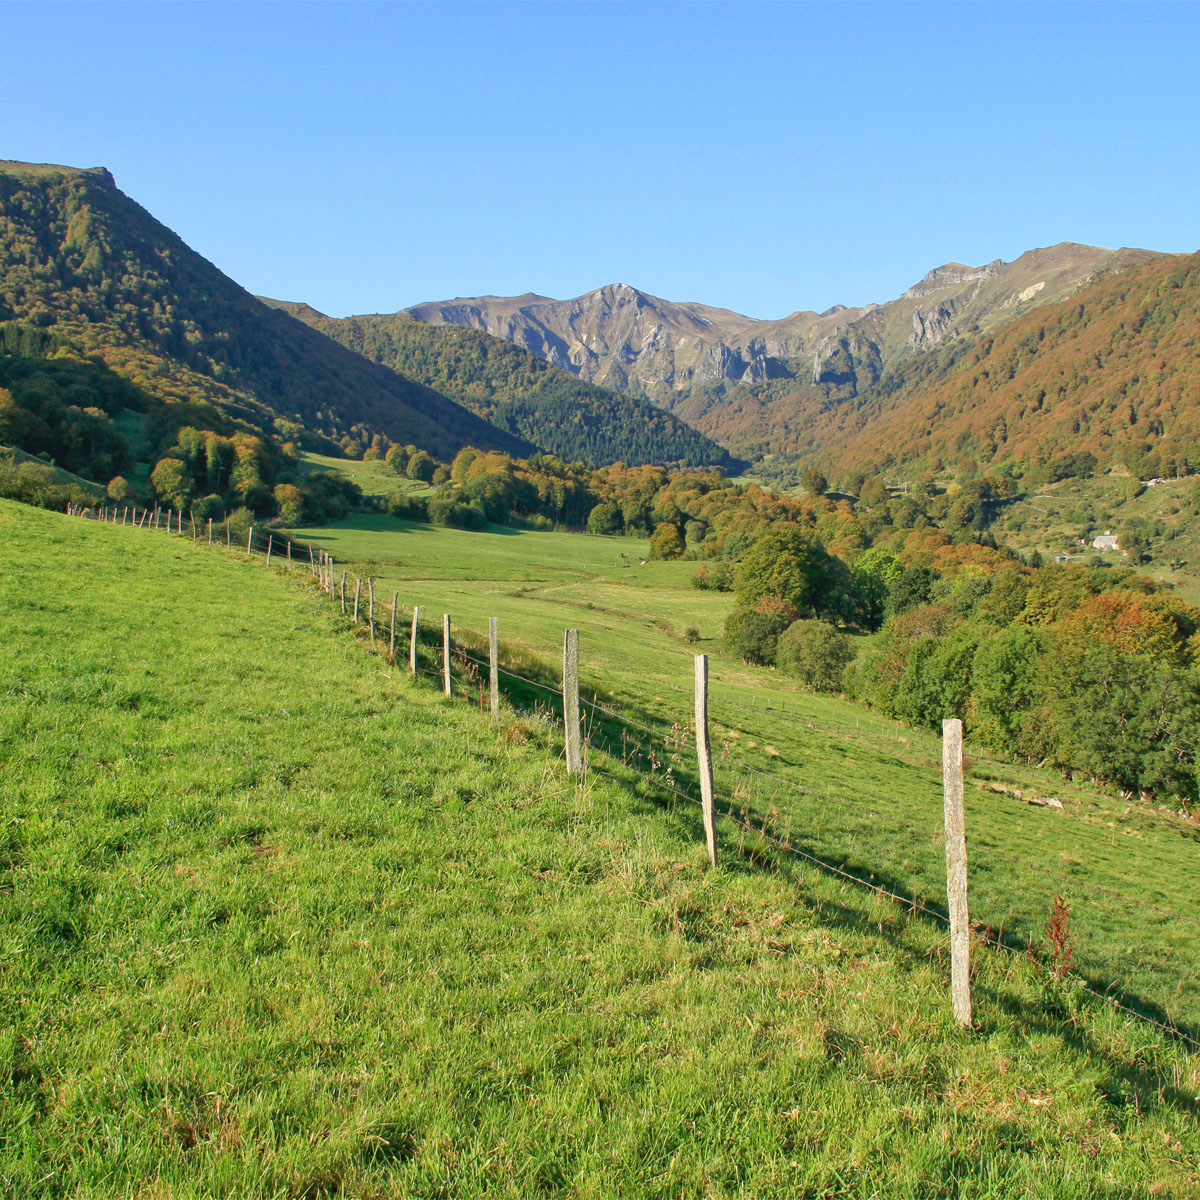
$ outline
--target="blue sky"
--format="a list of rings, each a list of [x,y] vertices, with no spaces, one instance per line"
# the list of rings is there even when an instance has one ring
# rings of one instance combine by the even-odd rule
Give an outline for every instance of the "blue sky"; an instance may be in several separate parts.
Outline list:
[[[701,301],[761,317],[890,299],[942,261],[984,262],[1062,240],[1184,251],[1200,249],[1200,4],[576,3],[5,4],[5,69],[0,88],[6,158],[109,166],[120,187],[250,291],[308,302],[331,314],[394,310],[423,300],[532,291],[563,297],[622,280],[669,299]]]

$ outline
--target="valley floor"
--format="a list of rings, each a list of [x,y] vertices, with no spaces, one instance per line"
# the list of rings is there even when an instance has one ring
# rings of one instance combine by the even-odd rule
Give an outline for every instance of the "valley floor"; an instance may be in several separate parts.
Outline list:
[[[552,728],[531,715],[509,714],[499,728],[374,655],[308,578],[149,531],[107,527],[0,502],[0,696],[0,1193],[17,1197],[769,1197],[1194,1197],[1200,1189],[1200,1066],[1178,1043],[1046,976],[1018,956],[976,952],[977,1030],[961,1034],[948,1013],[946,941],[940,925],[800,862],[731,839],[718,869],[708,870],[695,814],[612,766],[568,782]],[[594,587],[578,603],[607,607]],[[647,595],[644,620],[667,600]]]

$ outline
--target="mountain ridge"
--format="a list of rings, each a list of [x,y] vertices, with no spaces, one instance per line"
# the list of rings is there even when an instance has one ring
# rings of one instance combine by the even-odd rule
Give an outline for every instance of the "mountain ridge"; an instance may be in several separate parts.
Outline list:
[[[855,307],[834,305],[820,313],[801,309],[779,319],[763,320],[706,305],[667,301],[626,284],[610,284],[568,300],[542,299],[532,292],[520,297],[461,297],[449,302],[426,302],[401,311],[426,323],[466,325],[508,340],[587,380],[648,399],[675,413],[735,453],[750,457],[774,449],[800,449],[788,444],[787,429],[799,410],[850,399],[873,389],[888,370],[914,354],[963,335],[979,336],[1031,309],[1061,300],[1099,277],[1162,257],[1158,252],[1131,248],[1110,249],[1063,242],[1027,251],[1009,263],[999,259],[977,267],[951,261],[934,268],[892,301]],[[742,418],[748,407],[769,409],[779,396],[756,397],[744,391],[773,384],[791,391],[777,414],[763,411],[748,431]],[[776,434],[783,434],[785,445],[770,445]]]
[[[692,467],[734,467],[739,465],[724,449],[670,413],[642,399],[607,390],[564,372],[527,350],[473,328],[428,325],[404,314],[368,314],[334,319],[307,304],[262,298],[264,303],[288,313],[371,362],[397,371],[447,396],[496,427],[534,442],[566,461],[582,461],[594,466],[619,460],[631,465],[680,465]]]

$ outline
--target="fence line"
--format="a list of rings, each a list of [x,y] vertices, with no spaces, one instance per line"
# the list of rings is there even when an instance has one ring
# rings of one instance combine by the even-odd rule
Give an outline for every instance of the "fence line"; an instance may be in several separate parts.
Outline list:
[[[627,752],[621,756],[622,769],[657,790],[701,807],[710,860],[716,864],[716,823],[717,817],[827,872],[951,927],[952,959],[952,993],[955,1015],[961,1026],[971,1027],[967,958],[971,932],[966,913],[966,864],[962,823],[961,722],[945,722],[944,749],[948,915],[933,909],[915,896],[904,896],[793,843],[791,836],[781,840],[768,826],[769,817],[751,820],[743,807],[740,818],[732,804],[723,810],[711,793],[711,774],[708,785],[701,746],[707,742],[708,673],[706,656],[696,655],[695,721],[670,748],[670,736],[578,693],[578,643],[568,630],[564,642],[564,686],[563,690],[499,665],[494,622],[489,623],[489,660],[478,659],[462,646],[452,648],[462,662],[487,669],[495,712],[500,675],[563,698],[562,713],[569,773],[583,772],[582,747],[578,743],[572,750],[571,725],[579,734],[581,704],[643,734],[664,741],[670,758],[679,754],[690,730],[696,731],[698,756],[697,772],[702,794],[700,800],[677,785],[670,767],[665,777],[643,773],[629,763]],[[1092,997],[1174,1037],[1194,1051],[1200,1050],[1200,1042],[1170,1020],[1162,1021],[1127,1004],[1107,990],[1099,990],[1087,980],[1055,970],[1055,978],[1064,979]],[[437,672],[417,664],[419,606],[414,606],[409,664],[413,674],[440,678],[447,696],[452,696],[452,651],[449,613],[443,616],[442,669]],[[1137,904],[1175,920],[1199,921],[1142,901],[1133,901],[1114,889],[1071,878],[1069,887],[1108,895],[1129,904]],[[784,788],[828,801],[837,798],[738,762],[736,768],[770,780]],[[894,816],[843,801],[838,806],[898,823],[927,837],[932,833]],[[117,524],[117,508],[98,510],[72,505],[69,514]],[[976,844],[1025,870],[1029,866],[1058,881],[1059,877],[1032,863],[1023,863],[986,840]],[[991,929],[976,927],[973,931],[982,942],[1013,953],[1014,947]],[[398,592],[393,597],[388,659],[393,662]],[[325,593],[324,555],[320,572],[309,547],[311,571]],[[368,578],[370,599],[369,624],[374,645],[373,582]],[[361,581],[356,579],[353,621],[357,625]],[[140,524],[133,506],[133,523],[139,528],[150,522],[149,509],[143,511]],[[246,553],[253,555],[254,527],[249,526]],[[265,560],[270,566],[274,536],[268,535]],[[176,536],[183,536],[182,511],[176,512]],[[474,679],[469,672],[460,690],[466,696]],[[342,572],[341,609],[344,614],[346,573]],[[154,509],[152,528],[159,528],[160,510]],[[200,539],[195,519],[191,518],[193,541]],[[330,565],[328,594],[333,600],[333,579]],[[226,520],[226,547],[230,548],[230,522]],[[291,541],[287,540],[287,563],[291,565]],[[128,520],[128,506],[121,513],[121,524]],[[760,711],[776,713],[781,710],[765,707]],[[594,764],[607,775],[619,776]],[[168,533],[172,511],[167,512]],[[668,684],[672,691],[684,691]],[[813,729],[815,722],[803,722]],[[848,730],[849,726],[829,726]]]

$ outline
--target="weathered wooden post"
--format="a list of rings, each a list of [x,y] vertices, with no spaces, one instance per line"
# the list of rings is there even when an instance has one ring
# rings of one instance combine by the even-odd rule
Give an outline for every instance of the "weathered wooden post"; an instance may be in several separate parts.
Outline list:
[[[712,764],[708,725],[707,703],[708,693],[708,663],[706,654],[696,654],[695,659],[695,716],[698,769],[701,787],[703,824],[710,863],[715,867],[717,863],[717,838]]]
[[[129,511],[128,506],[125,506],[122,513],[122,519],[121,523],[122,527],[126,526],[128,518],[128,513]]]
[[[194,518],[194,514],[190,510],[189,514],[189,518],[193,540],[195,542],[198,538],[198,529]]]
[[[375,641],[374,615],[373,614],[374,605],[373,588],[373,578],[368,576],[368,619],[371,645],[374,645]]]
[[[314,559],[313,549],[310,544],[309,550],[310,560],[310,570],[312,574],[316,575],[316,567]]]
[[[394,665],[395,659],[396,622],[398,603],[398,590],[393,595],[391,610],[390,632],[389,645],[389,659]]]
[[[359,607],[361,591],[361,578],[356,577],[353,607],[353,621],[357,626],[359,618]]]
[[[213,522],[211,516],[208,519],[208,545],[211,547],[213,543]]]
[[[972,1008],[969,973],[970,933],[968,911],[968,876],[965,838],[962,723],[960,719],[945,719],[943,723],[943,767],[948,909],[950,921],[951,947],[951,994],[955,1019],[964,1029],[972,1025]]]
[[[344,616],[346,612],[346,586],[347,574],[345,569],[342,574],[340,586],[340,593],[341,611]]]
[[[247,543],[247,554],[251,556],[253,549],[252,551],[254,531],[254,527],[251,525],[249,529]]]
[[[266,555],[266,563],[265,565],[269,567],[273,548],[273,534],[269,534],[268,545]]]
[[[231,549],[231,528],[228,516],[225,523],[226,527],[226,541],[227,549]]]
[[[578,630],[568,628],[564,633],[563,668],[563,712],[567,769],[569,776],[583,773],[583,761],[581,741],[578,664]]]
[[[450,698],[452,694],[451,651],[450,616],[447,612],[443,617],[443,685],[445,697]]]
[[[499,702],[498,670],[498,619],[492,616],[489,620],[489,686],[491,718],[493,722],[498,721],[500,713]]]
[[[418,669],[418,627],[420,611],[420,606],[414,606],[411,626],[410,645],[410,673],[415,679]]]
[[[292,544],[289,540],[286,544],[287,561],[290,567],[292,560]]]

